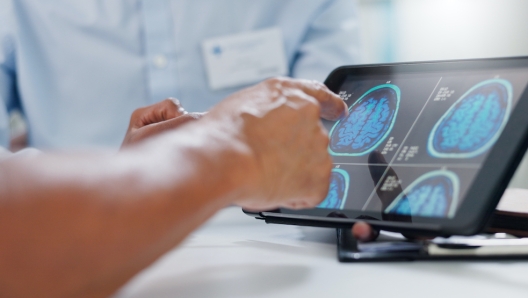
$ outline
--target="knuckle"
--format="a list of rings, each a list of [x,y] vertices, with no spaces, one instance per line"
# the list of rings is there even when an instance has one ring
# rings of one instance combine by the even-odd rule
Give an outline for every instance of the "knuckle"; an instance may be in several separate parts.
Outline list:
[[[284,83],[292,81],[292,79],[287,77],[281,76],[276,76],[278,77],[274,77],[274,79],[282,83]]]
[[[286,204],[286,207],[292,209],[298,209],[297,204],[297,202],[290,202]]]
[[[315,81],[315,83],[318,89],[324,92],[330,92],[329,88],[323,83],[318,81]]]
[[[322,83],[318,81],[313,80],[311,83],[312,83],[313,87],[316,91],[325,91],[325,85]]]
[[[300,209],[304,209],[316,207],[317,206],[319,202],[313,202],[303,201],[299,203],[299,205]]]
[[[266,80],[265,83],[266,84],[272,87],[276,87],[281,86],[285,83],[286,79],[283,77],[274,77]]]
[[[322,83],[318,81],[312,80],[314,81],[310,81],[309,85],[310,85],[313,91],[315,91],[315,95],[316,93],[319,97],[323,97],[326,96],[328,90],[326,86]]]
[[[302,201],[298,200],[298,201],[291,202],[288,204],[288,208],[297,210],[302,209],[308,208],[316,206],[316,204],[312,204],[308,202],[304,201]]]
[[[278,78],[276,77],[271,77],[273,78],[266,79],[263,83],[267,85],[276,85],[274,84],[278,83]]]
[[[325,103],[331,101],[332,99],[331,93],[326,91],[327,90],[320,89],[319,91],[318,89],[318,94],[320,102],[324,102]]]

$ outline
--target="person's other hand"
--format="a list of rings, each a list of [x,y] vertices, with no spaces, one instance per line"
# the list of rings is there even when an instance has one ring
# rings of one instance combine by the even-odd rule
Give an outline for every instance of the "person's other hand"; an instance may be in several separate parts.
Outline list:
[[[363,242],[367,242],[376,240],[380,233],[378,229],[373,228],[372,226],[367,223],[363,222],[357,222],[352,228],[352,235],[359,241]],[[429,240],[435,237],[431,236],[417,234],[401,233],[406,238],[412,240]]]
[[[253,210],[262,210],[283,207],[295,209],[314,207],[326,197],[329,186],[332,162],[327,150],[329,141],[327,132],[320,121],[320,117],[335,121],[349,113],[346,105],[340,98],[319,82],[281,78],[274,78],[234,94],[215,107],[204,119],[212,120],[219,124],[227,123],[234,127],[223,130],[230,131],[250,152],[250,167],[246,175],[250,177],[245,194],[235,203],[245,208]]]
[[[177,128],[184,124],[194,120],[200,119],[203,115],[203,113],[187,113],[181,104],[177,99],[169,98],[155,104],[137,109],[132,114],[127,132],[121,147],[125,147],[142,141],[145,139],[171,129]]]
[[[352,228],[352,234],[356,240],[363,242],[367,242],[376,240],[376,239],[379,235],[379,230],[375,229],[370,225],[367,223],[363,222],[359,222],[354,224]]]
[[[399,180],[398,175],[392,167],[389,167],[383,155],[379,151],[374,151],[369,154],[368,163],[370,164],[369,169],[374,185],[383,185],[387,177],[394,177]],[[368,224],[364,222],[359,222],[353,226],[352,233],[357,240],[364,242],[373,241],[378,237],[379,231]],[[376,188],[377,195],[380,198],[383,211],[387,209],[393,202],[403,191],[402,187],[398,186],[391,190],[381,190],[380,188]],[[405,222],[410,222],[411,218],[399,218],[393,214],[383,212],[383,220],[397,220]],[[413,234],[404,234],[405,237],[409,239],[430,239],[430,237]]]

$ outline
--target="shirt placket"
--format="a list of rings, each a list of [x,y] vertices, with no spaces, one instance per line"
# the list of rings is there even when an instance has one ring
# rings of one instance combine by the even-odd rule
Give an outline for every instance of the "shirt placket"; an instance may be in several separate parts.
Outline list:
[[[168,97],[178,97],[176,65],[176,54],[174,45],[173,22],[169,0],[141,0],[141,6],[143,21],[143,40],[147,64],[147,76],[149,91],[149,98],[151,103],[158,102]]]

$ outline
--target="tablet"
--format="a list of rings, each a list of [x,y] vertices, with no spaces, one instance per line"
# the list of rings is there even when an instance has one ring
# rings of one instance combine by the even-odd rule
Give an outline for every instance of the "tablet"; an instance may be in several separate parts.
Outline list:
[[[528,57],[510,58],[410,63],[340,67],[330,74],[325,84],[345,101],[350,111],[349,117],[336,122],[322,120],[329,133],[330,143],[328,150],[334,162],[328,196],[317,208],[302,210],[283,209],[264,212],[245,212],[271,223],[334,227],[349,227],[359,220],[368,222],[378,228],[392,231],[439,235],[471,235],[483,230],[528,146]]]

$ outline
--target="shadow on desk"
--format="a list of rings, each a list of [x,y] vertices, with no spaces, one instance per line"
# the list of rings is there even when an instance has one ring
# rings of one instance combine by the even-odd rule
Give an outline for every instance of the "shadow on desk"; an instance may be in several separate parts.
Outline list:
[[[274,242],[255,240],[246,240],[233,243],[242,247],[249,247],[251,248],[284,254],[299,255],[316,258],[335,259],[336,257],[336,233],[334,229],[322,228],[316,228],[294,227],[301,232],[297,235],[296,242],[288,244],[282,243],[279,241]],[[287,235],[275,235],[275,237],[290,237],[293,235],[289,234]]]
[[[263,295],[271,295],[275,292],[279,291],[283,291],[287,288],[294,287],[305,282],[310,272],[310,268],[305,266],[287,265],[275,265],[248,264],[244,265],[224,266],[211,267],[189,272],[182,276],[173,277],[170,279],[160,280],[153,284],[149,291],[150,297],[195,297],[214,297],[219,298],[230,297],[249,297],[256,293]]]

